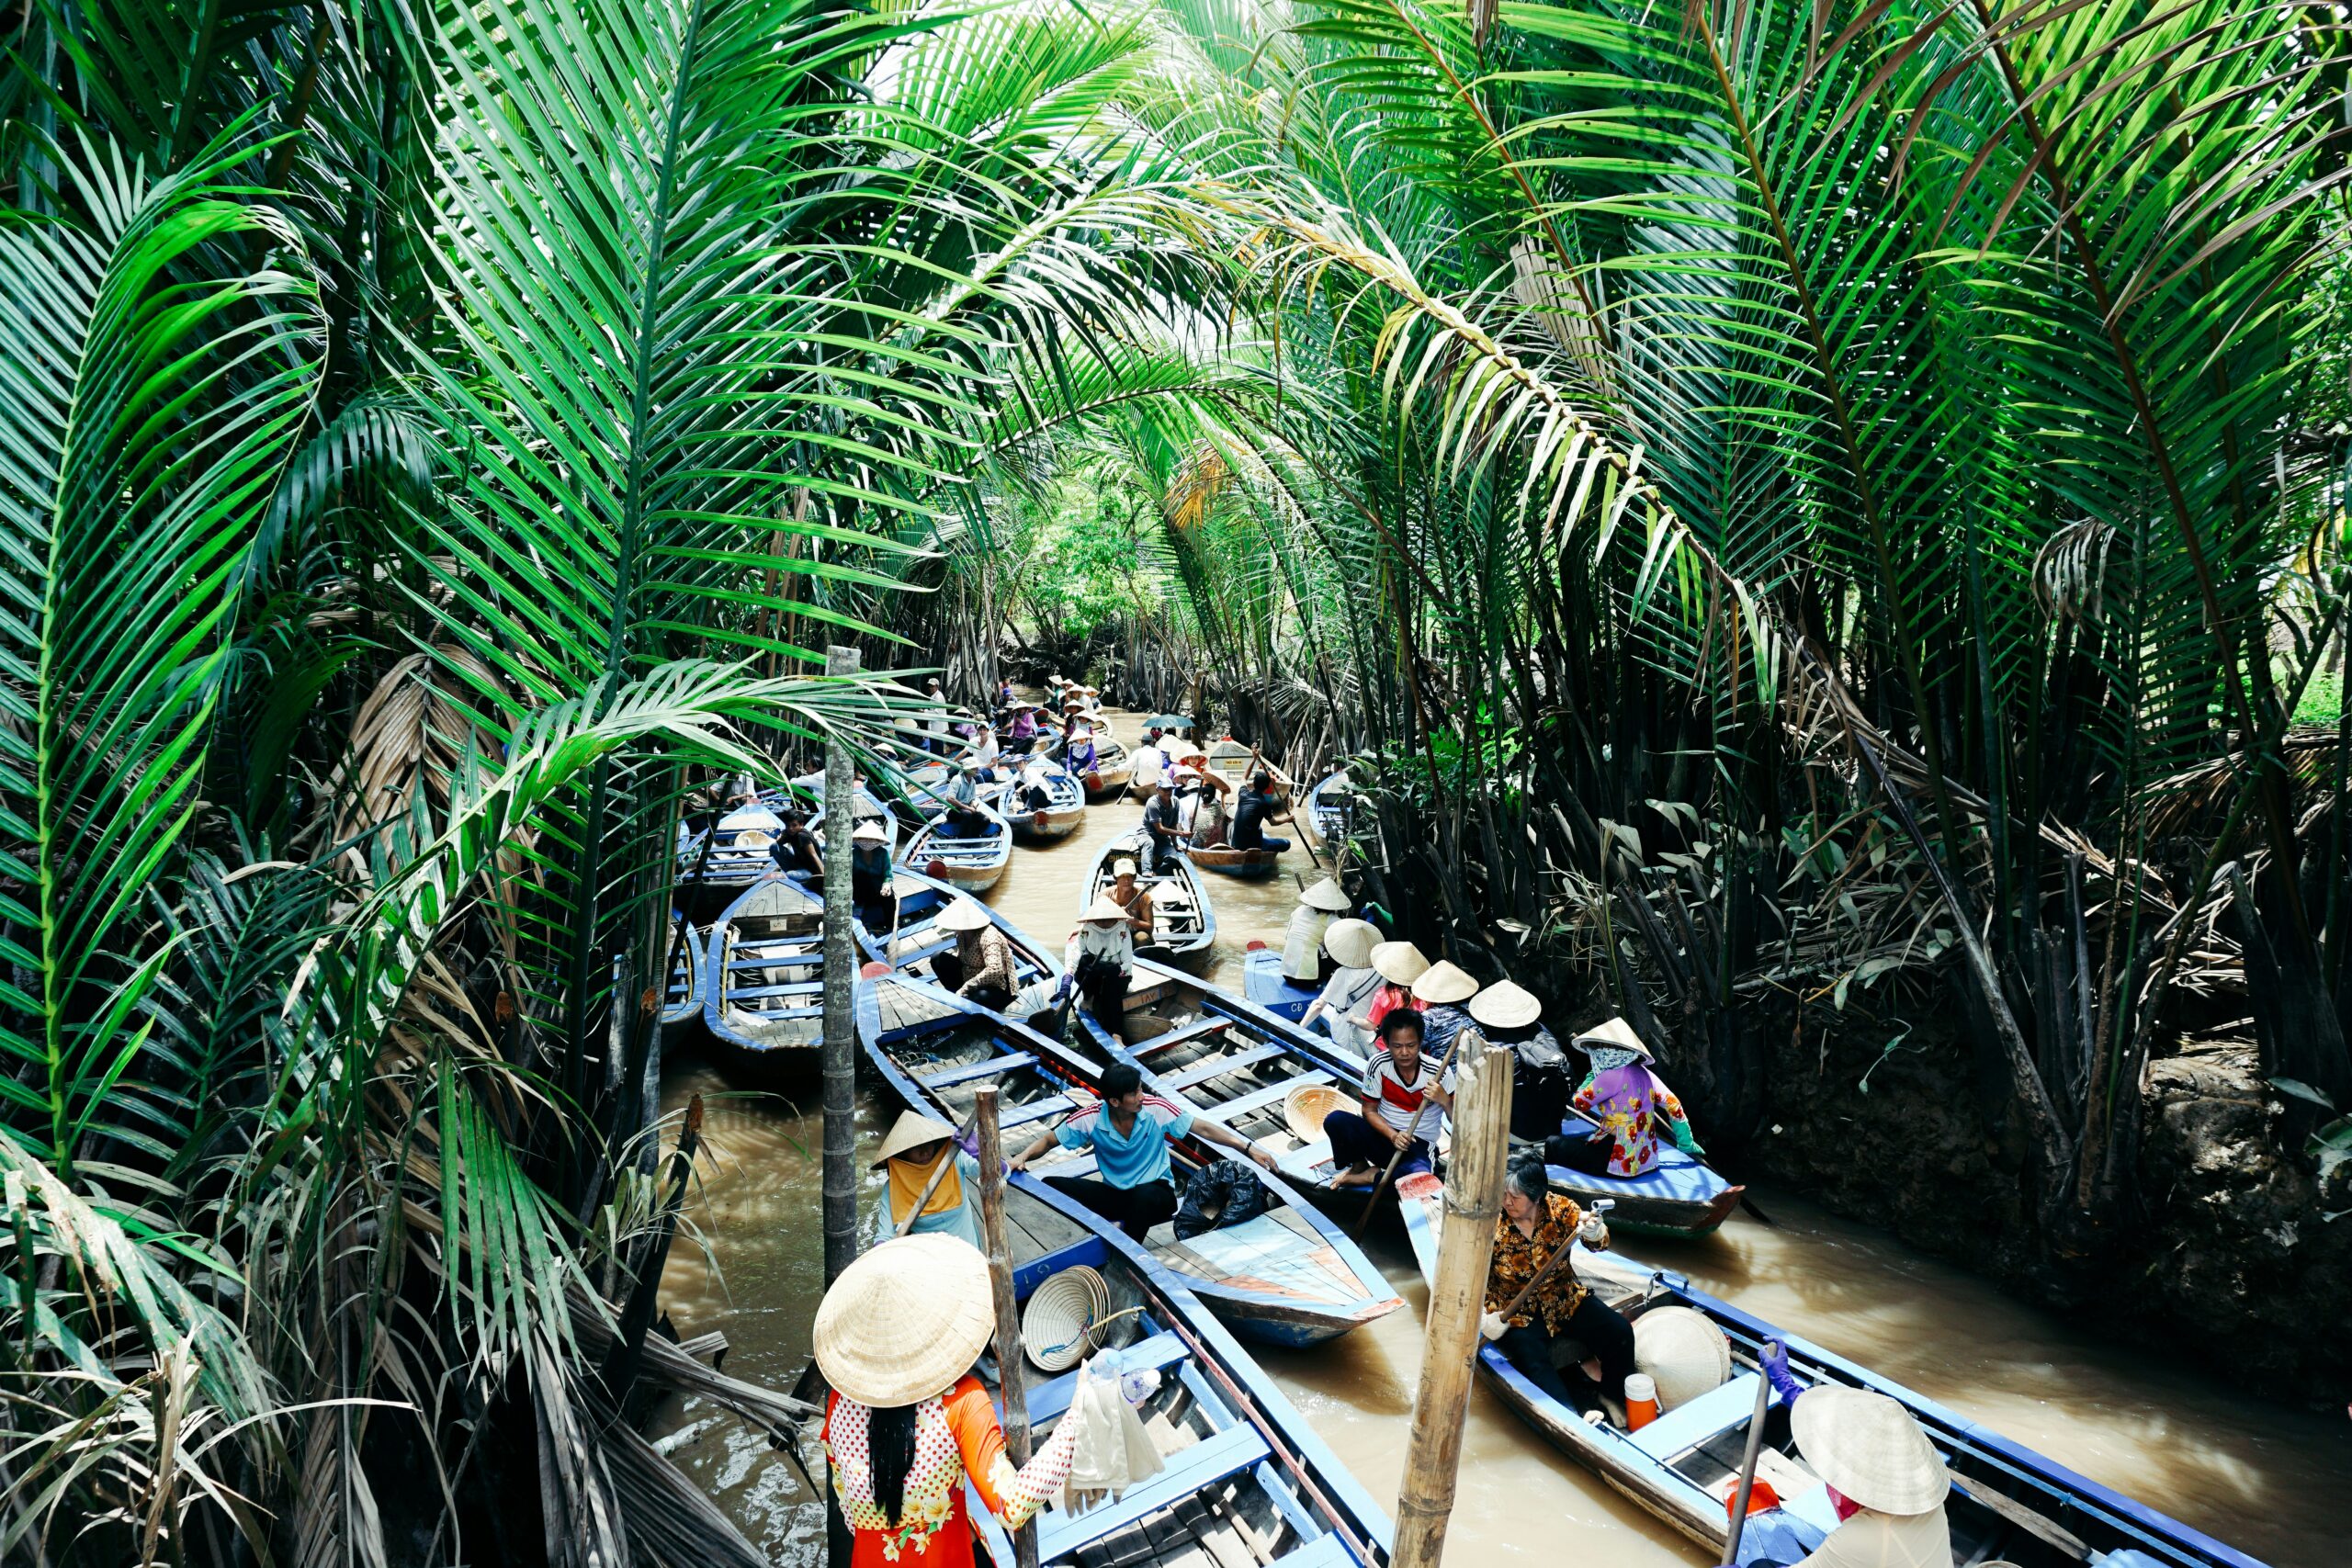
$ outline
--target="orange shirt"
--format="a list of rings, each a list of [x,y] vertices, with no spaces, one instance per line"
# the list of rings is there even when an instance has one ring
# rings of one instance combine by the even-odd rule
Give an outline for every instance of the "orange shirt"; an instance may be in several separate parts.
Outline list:
[[[1069,1471],[1077,1427],[1066,1421],[1025,1468],[1016,1472],[1006,1454],[1004,1439],[992,1402],[979,1380],[967,1374],[945,1394],[918,1406],[916,1458],[906,1482],[898,1527],[892,1528],[871,1499],[865,1408],[831,1395],[822,1436],[832,1460],[833,1485],[854,1533],[853,1568],[973,1568],[975,1553],[963,1483],[968,1477],[989,1510],[1012,1529],[1027,1521],[1059,1488]]]

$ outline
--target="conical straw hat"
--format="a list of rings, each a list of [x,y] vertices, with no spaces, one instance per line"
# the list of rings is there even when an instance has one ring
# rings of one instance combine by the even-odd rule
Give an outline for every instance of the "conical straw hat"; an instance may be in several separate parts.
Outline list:
[[[1731,1375],[1732,1359],[1729,1342],[1723,1330],[1702,1313],[1685,1306],[1653,1307],[1634,1320],[1636,1368],[1655,1381],[1661,1412],[1671,1410],[1721,1386]]]
[[[1423,971],[1410,985],[1413,997],[1424,1002],[1435,1004],[1459,1003],[1474,997],[1479,988],[1476,980],[1464,971],[1449,961],[1441,961]]]
[[[1370,956],[1371,966],[1385,980],[1399,986],[1411,986],[1430,966],[1429,962],[1414,943],[1408,941],[1394,941],[1377,944],[1372,951]]]
[[[1329,1084],[1296,1084],[1289,1089],[1283,1100],[1284,1122],[1294,1137],[1302,1145],[1313,1144],[1324,1137],[1323,1121],[1331,1111],[1341,1110],[1353,1110],[1355,1102],[1347,1095]]]
[[[869,1163],[869,1168],[876,1168],[910,1149],[956,1136],[955,1129],[937,1119],[910,1109],[902,1112],[888,1131],[878,1152]]]
[[[1535,1023],[1541,1018],[1542,1005],[1536,996],[1505,978],[1479,991],[1468,1005],[1467,1010],[1474,1021],[1489,1028],[1507,1029],[1522,1027]]]
[[[1645,1060],[1654,1059],[1653,1054],[1627,1022],[1621,1017],[1614,1017],[1600,1024],[1578,1033],[1574,1037],[1574,1043],[1579,1044],[1600,1044],[1622,1047],[1634,1051]]]
[[[1098,896],[1081,913],[1079,918],[1083,922],[1123,920],[1129,918],[1129,911],[1105,894]]]
[[[1369,965],[1374,950],[1380,942],[1379,931],[1369,921],[1344,918],[1334,922],[1325,932],[1324,946],[1337,964],[1344,967],[1361,969]]]
[[[1333,912],[1342,912],[1349,909],[1351,900],[1335,879],[1327,876],[1307,887],[1299,896],[1298,902],[1313,908]]]
[[[975,900],[968,897],[956,897],[936,918],[934,923],[939,929],[953,932],[975,931],[985,929],[991,923],[988,912]]]
[[[1905,1407],[1887,1394],[1825,1384],[1809,1389],[1791,1407],[1792,1429],[1805,1461],[1835,1490],[1857,1505],[1892,1515],[1917,1515],[1936,1508],[1949,1491],[1950,1478],[1926,1433]]]
[[[856,823],[852,835],[853,842],[887,842],[888,835],[880,824],[871,821]]]
[[[987,1261],[970,1243],[944,1233],[927,1233],[885,1241],[854,1261],[827,1292],[816,1314],[813,1334],[814,1357],[830,1385],[845,1397],[874,1408],[908,1405],[944,1393],[969,1370],[993,1336],[994,1314]]]

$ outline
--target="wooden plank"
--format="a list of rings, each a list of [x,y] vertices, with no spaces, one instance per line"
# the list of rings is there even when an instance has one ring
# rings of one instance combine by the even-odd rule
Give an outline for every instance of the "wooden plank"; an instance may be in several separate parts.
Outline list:
[[[1196,1114],[1221,1122],[1228,1122],[1246,1112],[1278,1103],[1297,1085],[1331,1082],[1331,1074],[1317,1070],[1301,1075],[1296,1078],[1268,1086],[1246,1095],[1198,1111]]]
[[[1238,1053],[1196,1063],[1163,1079],[1168,1086],[1180,1089],[1186,1088],[1231,1073],[1243,1071],[1262,1062],[1286,1054],[1285,1047],[1271,1044],[1260,1044]]]

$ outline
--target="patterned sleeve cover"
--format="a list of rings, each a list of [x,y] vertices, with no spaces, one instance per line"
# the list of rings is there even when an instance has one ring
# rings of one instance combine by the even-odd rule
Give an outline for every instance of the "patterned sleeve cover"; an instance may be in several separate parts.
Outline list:
[[[1679,1148],[1688,1151],[1695,1140],[1684,1110],[1675,1093],[1653,1074],[1650,1077],[1653,1116],[1667,1128],[1669,1140]]]
[[[1071,1468],[1078,1423],[1067,1419],[1059,1423],[1052,1438],[1017,1472],[1007,1455],[1001,1428],[986,1391],[975,1381],[959,1387],[949,1404],[950,1422],[956,1433],[965,1470],[986,1505],[1010,1530],[1021,1528],[1050,1498],[1058,1494]]]

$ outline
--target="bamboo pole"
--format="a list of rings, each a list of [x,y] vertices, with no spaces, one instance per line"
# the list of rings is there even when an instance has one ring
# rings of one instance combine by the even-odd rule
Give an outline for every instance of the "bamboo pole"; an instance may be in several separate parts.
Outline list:
[[[935,1164],[924,1187],[906,1215],[898,1224],[894,1236],[905,1236],[922,1214],[949,1170],[953,1168],[960,1150],[960,1140],[975,1126],[975,1121],[968,1119],[948,1141],[948,1148]]]
[[[1462,1069],[1454,1105],[1453,1134],[1437,1264],[1430,1289],[1423,1363],[1413,1410],[1396,1517],[1392,1568],[1436,1568],[1454,1497],[1462,1433],[1508,1153],[1512,1052],[1491,1046]]]
[[[990,1271],[997,1322],[995,1340],[1007,1452],[1016,1469],[1025,1465],[1032,1456],[1032,1442],[1021,1371],[1022,1355],[1004,1196],[1007,1171],[1001,1136],[999,1086],[982,1085],[975,1090],[974,1118],[978,1130],[982,1233]],[[1037,1568],[1039,1548],[1035,1518],[1013,1534],[1019,1568]]]
[[[826,840],[824,849],[824,977],[822,994],[822,1221],[826,1282],[831,1285],[857,1256],[854,1154],[854,1053],[853,998],[858,965],[854,930],[852,840],[854,824],[853,763],[847,741],[837,737],[828,741],[826,751]],[[855,649],[833,645],[827,649],[826,674],[831,679],[855,675],[861,657]]]

